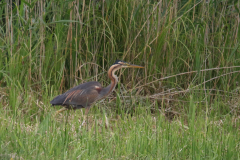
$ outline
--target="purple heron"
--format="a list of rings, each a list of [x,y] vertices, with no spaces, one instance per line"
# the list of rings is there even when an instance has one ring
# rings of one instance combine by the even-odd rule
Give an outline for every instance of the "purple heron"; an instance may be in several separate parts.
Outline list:
[[[122,68],[144,68],[144,67],[127,63],[127,62],[122,61],[118,60],[109,68],[108,72],[108,76],[111,80],[111,84],[104,88],[102,86],[99,82],[93,81],[84,83],[74,87],[62,94],[57,96],[50,102],[52,106],[56,105],[60,105],[65,107],[56,112],[56,116],[59,113],[68,109],[77,109],[86,108],[85,112],[85,116],[87,115],[92,104],[97,101],[104,98],[110,94],[114,89],[116,85],[118,82],[118,77],[113,73],[118,70]]]

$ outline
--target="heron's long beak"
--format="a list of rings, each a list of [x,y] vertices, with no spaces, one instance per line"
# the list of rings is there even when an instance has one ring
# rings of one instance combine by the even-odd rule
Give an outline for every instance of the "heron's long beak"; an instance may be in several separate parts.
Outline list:
[[[129,64],[128,67],[133,68],[144,68],[144,67],[137,65]]]

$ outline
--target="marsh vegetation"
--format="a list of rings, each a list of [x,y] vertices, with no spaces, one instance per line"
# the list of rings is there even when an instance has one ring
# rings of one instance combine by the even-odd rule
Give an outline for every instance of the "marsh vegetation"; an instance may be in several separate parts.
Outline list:
[[[173,0],[169,1],[139,0],[86,0],[80,1],[34,0],[18,1],[7,0],[0,3],[0,159],[154,159],[239,159],[240,141],[239,121],[240,113],[239,85],[240,81],[239,18],[240,3],[236,0],[215,1],[211,0]],[[125,61],[144,66],[142,70],[123,69],[118,72],[120,82],[113,93],[107,98],[95,104],[91,109],[88,116],[88,122],[83,128],[79,127],[83,119],[84,110],[71,111],[62,113],[55,118],[51,116],[61,107],[51,107],[49,102],[52,98],[81,83],[89,81],[100,81],[104,87],[111,83],[106,75],[109,67],[117,58]]]

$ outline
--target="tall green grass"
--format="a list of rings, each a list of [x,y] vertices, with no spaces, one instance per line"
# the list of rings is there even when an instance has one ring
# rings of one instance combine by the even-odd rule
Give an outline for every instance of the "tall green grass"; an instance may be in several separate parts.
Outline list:
[[[197,0],[193,1],[181,0],[162,1],[114,0],[97,1],[93,0],[75,1],[58,1],[54,0],[44,1],[13,1],[9,0],[0,3],[0,140],[0,159],[20,158],[27,159],[72,159],[81,158],[96,159],[109,158],[125,159],[239,159],[239,80],[240,59],[239,46],[239,2],[234,0],[218,1]],[[84,82],[94,80],[99,81],[105,86],[110,83],[106,73],[109,67],[117,59],[122,59],[128,62],[145,66],[143,70],[126,69],[119,71],[120,81],[115,92],[106,99],[96,104],[90,111],[87,124],[81,128],[79,127],[83,119],[83,110],[65,112],[53,120],[52,115],[57,109],[50,107],[49,101],[55,96],[64,92],[69,88]]]
[[[66,113],[66,116],[60,116],[60,120],[52,119],[50,111],[42,120],[36,119],[36,124],[29,121],[25,114],[18,113],[16,118],[7,115],[1,118],[2,123],[0,136],[1,138],[1,157],[11,157],[28,159],[32,158],[37,159],[77,159],[108,159],[112,158],[121,159],[214,159],[238,159],[239,155],[239,121],[232,121],[230,114],[221,120],[217,120],[214,116],[207,116],[203,113],[199,116],[195,116],[196,106],[191,100],[189,107],[195,108],[189,114],[189,119],[178,118],[170,123],[163,114],[153,115],[142,111],[146,108],[139,102],[137,109],[132,115],[126,114],[121,118],[116,118],[116,114],[107,112],[100,109],[93,109],[88,118],[88,127],[79,128],[80,123],[78,119],[80,111],[73,113]],[[190,122],[186,124],[185,120]]]

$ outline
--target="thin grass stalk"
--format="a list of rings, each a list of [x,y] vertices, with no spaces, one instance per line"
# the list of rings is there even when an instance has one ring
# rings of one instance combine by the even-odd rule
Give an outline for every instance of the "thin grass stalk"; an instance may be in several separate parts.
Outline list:
[[[78,31],[78,23],[76,23],[76,40],[75,38],[76,44],[76,52],[75,67],[75,77],[79,77],[80,77],[81,80],[82,78],[81,70],[79,70],[79,76],[78,75],[78,70],[80,64],[81,66],[81,61],[78,61],[78,53],[79,55],[79,59],[81,59],[81,54],[80,54],[82,51],[81,46],[82,48],[81,43],[81,39],[83,38],[79,38],[79,41],[77,37],[81,37],[82,33],[82,27],[83,23],[81,17],[80,18],[79,5],[79,1],[74,1],[76,2],[72,5],[74,5],[74,8],[75,12],[73,13],[76,13],[75,20],[80,22],[79,27],[79,34]],[[83,1],[83,11],[84,9],[84,5],[85,1]],[[83,12],[82,14],[82,19],[83,17]]]
[[[96,57],[98,53],[98,42],[96,42],[102,38],[99,38],[100,35],[98,35],[99,30],[98,32],[97,21],[97,13],[96,13],[94,8],[96,7],[96,3],[98,2],[94,2],[92,3],[93,7],[92,5],[93,11],[93,18],[94,28],[96,28],[96,31],[94,33],[94,43],[93,58],[93,62],[96,63],[97,63],[97,57]],[[92,66],[93,70],[93,75],[98,75],[98,67]],[[93,80],[98,81],[98,77],[96,76],[97,77]]]
[[[149,32],[150,24],[150,15],[151,17],[150,8],[150,1],[149,0],[147,1],[147,5],[148,7],[146,13],[147,11],[147,13],[146,17],[147,15],[146,24],[146,33],[145,44],[148,45],[148,43],[150,36]],[[148,60],[147,61],[147,64],[145,65],[149,66],[148,61],[149,63],[149,59],[148,59],[149,57],[147,56],[146,49],[148,48],[144,47],[144,59]],[[147,75],[148,66],[145,70],[145,75]],[[144,83],[147,83],[146,79]]]
[[[65,54],[69,53],[68,52],[68,46],[72,45],[71,44],[71,26],[72,22],[70,22],[70,24],[68,30],[66,44],[65,50]],[[71,53],[73,52],[70,52],[69,56],[70,54],[70,83],[69,83],[71,87],[72,82],[71,84],[72,76],[71,78],[72,74],[72,70],[71,72],[72,66],[72,54]],[[73,19],[71,19],[72,17],[71,18],[72,9],[70,12],[70,17],[69,17],[71,21]],[[63,86],[63,82],[65,77],[63,75],[62,79],[62,83],[61,83]],[[71,4],[70,5],[69,3],[68,8],[71,8]],[[69,50],[72,50],[70,48],[69,46]]]
[[[31,63],[32,61],[32,8],[30,8],[30,26],[31,28],[29,32],[30,36],[29,35],[29,39],[30,37],[29,42],[30,43],[29,46],[30,51],[29,56],[29,71],[28,76],[29,86],[31,86],[31,82],[32,78],[31,79],[32,67]],[[31,0],[29,0],[30,5],[31,4]]]
[[[39,71],[38,80],[40,85],[41,85],[42,77],[42,62],[43,64],[42,60],[44,52],[44,40],[43,36],[44,32],[43,24],[42,20],[43,22],[43,11],[44,7],[43,9],[44,2],[43,1],[45,0],[41,0],[39,4],[39,8],[40,6],[39,10],[40,24],[40,37],[41,43],[40,47],[39,60]]]
[[[87,48],[86,49],[86,53],[89,53],[89,49],[90,51],[89,46],[89,40],[88,42],[89,33],[91,33],[91,29],[88,25],[87,28],[87,33],[85,39],[86,37],[86,43],[85,41]],[[90,14],[91,8],[92,0],[89,1],[87,16],[87,20],[89,21],[90,19]],[[88,54],[86,54],[86,62],[88,62]],[[89,75],[89,72],[85,72],[87,73],[83,72],[85,73],[84,76],[88,75],[87,76]]]
[[[12,56],[13,53],[13,18],[12,20],[13,15],[12,8],[13,8],[12,4],[12,0],[10,0],[11,13],[11,17],[10,22],[11,20],[10,25],[11,23],[11,29],[10,42],[10,52]]]
[[[105,28],[106,30],[105,21],[102,21],[103,25],[103,34],[102,32],[103,36],[103,51],[102,56],[103,54],[102,59],[103,70],[105,70],[105,62],[106,48],[106,33]],[[108,19],[107,20],[107,15],[105,17],[105,9],[106,9],[106,12],[109,13],[107,11],[108,11],[107,8],[106,8],[105,7],[105,2],[104,4],[105,0],[102,0],[102,6],[103,4],[102,9],[102,15],[103,19],[107,21]]]
[[[19,9],[17,9],[18,21],[17,21],[20,28],[21,26],[21,24],[20,18],[19,14],[20,16]],[[18,51],[20,47],[20,36],[18,36],[17,50]],[[17,6],[19,6],[19,2],[20,4],[19,0],[17,0],[16,3]],[[20,30],[17,31],[20,32]]]
[[[78,35],[78,23],[76,23],[74,24],[75,32],[75,40],[74,38],[75,42],[75,53],[76,51],[75,55],[75,59],[74,70],[74,83],[76,82],[76,78],[78,74],[77,67],[78,69],[78,52],[79,54],[78,47],[78,37],[77,39]],[[78,13],[79,15],[78,10],[77,8],[79,8],[79,3],[77,0],[75,0],[72,5],[73,6],[74,18],[75,21],[78,21]],[[77,5],[78,7],[76,7]]]
[[[8,9],[10,5],[9,2],[10,4],[9,0],[6,1],[7,5],[5,5],[6,15],[5,17],[6,21],[6,41],[9,46],[9,42],[8,44],[9,41],[10,33],[9,25],[10,27],[9,22],[9,9]],[[12,58],[12,53],[10,53],[10,54]]]
[[[72,11],[73,3],[75,2],[73,2],[69,4],[69,8],[71,8],[70,15],[70,22],[71,20],[69,27],[69,33],[70,31],[69,36],[70,36],[69,38],[70,48],[69,46],[70,52],[70,86],[74,85],[73,84],[74,77],[73,72],[73,66],[72,51],[72,40],[73,42],[72,37],[72,22],[73,18],[72,15],[73,9]]]

